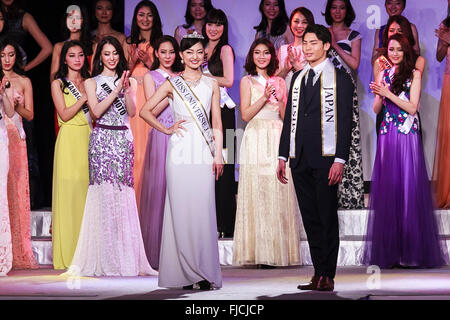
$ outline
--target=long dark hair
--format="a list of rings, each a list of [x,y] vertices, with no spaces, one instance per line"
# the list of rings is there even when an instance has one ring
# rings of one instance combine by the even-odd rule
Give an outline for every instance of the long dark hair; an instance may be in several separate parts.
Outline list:
[[[10,6],[7,6],[2,3],[1,2],[1,6],[4,10],[8,19],[16,19],[24,12],[22,0],[14,0]]]
[[[278,36],[282,35],[286,31],[288,22],[289,22],[289,18],[287,14],[284,0],[278,0],[279,12],[278,16],[274,20],[270,32],[270,36]],[[268,20],[263,11],[264,0],[261,0],[259,7],[259,10],[261,14],[261,20],[259,25],[254,27],[257,32],[266,30],[268,25]]]
[[[192,0],[188,0],[187,5],[185,16],[185,18],[186,24],[182,26],[186,29],[190,27],[191,27],[195,20],[190,11],[190,8]],[[212,8],[213,10],[213,4],[212,6],[211,0],[203,0],[204,7],[207,14]]]
[[[416,43],[412,31],[411,24],[407,18],[401,15],[396,15],[390,17],[383,32],[382,42],[382,46],[386,48],[388,43],[388,35],[390,26],[395,22],[399,25],[402,31],[402,33],[410,43],[410,44],[413,48]]]
[[[345,4],[346,10],[346,14],[344,19],[344,23],[348,28],[352,24],[356,17],[356,16],[355,12],[351,4],[350,0],[342,0]],[[326,23],[331,26],[333,24],[333,20],[331,16],[331,7],[334,0],[328,0],[326,6],[325,13],[321,13],[325,16]]]
[[[78,46],[82,49],[85,56],[84,63],[80,71],[80,73],[83,79],[90,78],[89,70],[89,66],[85,47],[80,41],[76,40],[72,40],[64,43],[63,48],[62,46],[59,63],[59,68],[55,75],[55,79],[60,79],[63,84],[62,89],[65,94],[69,93],[64,89],[68,87],[68,82],[66,78],[68,74],[68,66],[65,62],[68,51],[70,48]]]
[[[162,44],[167,42],[171,43],[174,49],[175,53],[175,60],[171,68],[173,72],[180,72],[184,70],[184,67],[181,61],[181,58],[179,52],[180,52],[180,48],[176,39],[169,35],[164,35],[156,41],[156,43],[154,47],[153,56],[153,63],[150,69],[151,70],[155,70],[159,68],[160,66],[160,62],[156,54]]]
[[[388,39],[388,45],[393,40],[399,42],[404,53],[403,58],[398,67],[398,72],[394,76],[391,87],[393,93],[398,95],[405,89],[405,85],[408,79],[410,79],[415,66],[414,52],[412,47],[409,41],[404,35],[400,34],[395,34]]]
[[[256,65],[253,58],[253,53],[256,47],[261,44],[267,46],[271,55],[271,59],[269,64],[267,67],[267,73],[269,76],[273,76],[278,68],[279,62],[274,46],[268,39],[264,38],[257,38],[252,44],[250,48],[246,58],[246,62],[244,67],[248,74],[253,75],[257,75]]]
[[[212,9],[207,15],[205,24],[202,31],[205,38],[205,42],[208,42],[206,31],[206,24],[210,23],[219,25],[223,25],[224,28],[223,33],[219,41],[211,55],[209,59],[208,68],[211,73],[216,76],[223,76],[223,66],[222,62],[220,58],[222,46],[229,45],[228,40],[228,20],[225,13],[219,9]]]
[[[291,30],[292,34],[293,32],[291,26],[295,15],[298,13],[302,14],[306,19],[308,23],[308,25],[314,25],[315,23],[314,16],[312,12],[308,9],[304,7],[298,7],[292,11],[289,21],[289,26]]]
[[[120,29],[121,21],[116,9],[117,8],[116,1],[114,0],[97,0],[93,1],[93,4],[91,12],[92,16],[91,22],[91,26],[94,30],[98,28],[98,21],[95,16],[96,8],[98,2],[101,1],[106,1],[110,2],[112,7],[113,13],[112,18],[110,22],[113,29],[118,30]]]
[[[10,38],[6,38],[1,41],[0,46],[0,52],[4,50],[6,46],[10,45],[14,48],[16,57],[15,62],[13,66],[13,71],[17,74],[24,76],[26,75],[26,72],[24,71],[23,60],[22,54],[18,44],[11,39]],[[4,76],[3,68],[2,67],[0,62],[0,80],[2,80]]]
[[[83,21],[80,32],[80,41],[84,47],[84,51],[87,56],[92,55],[92,38],[90,32],[89,16],[86,7],[82,5],[76,4],[80,8]],[[69,14],[66,12],[63,16],[61,23],[61,27],[63,40],[69,39],[70,35],[70,31],[67,27],[66,21]]]
[[[127,40],[127,43],[132,44],[138,44],[145,41],[144,39],[140,39],[140,30],[137,23],[137,14],[139,10],[143,7],[147,7],[151,10],[153,17],[153,24],[151,32],[150,41],[151,46],[155,48],[156,41],[163,35],[162,30],[162,24],[160,16],[158,10],[156,6],[152,1],[147,0],[143,0],[137,4],[134,11],[132,23],[130,36]]]
[[[0,12],[2,16],[4,21],[4,25],[3,28],[0,32],[0,37],[4,37],[2,36],[7,35],[8,29],[7,18],[5,10],[3,6],[0,6]]]
[[[128,66],[127,61],[125,57],[123,49],[119,41],[115,37],[111,36],[106,36],[108,37],[103,38],[99,44],[96,50],[93,62],[92,78],[102,73],[104,68],[104,65],[101,60],[101,55],[103,48],[106,44],[111,44],[115,48],[119,55],[119,61],[116,68],[117,77],[116,81],[121,78],[124,71],[128,70]]]

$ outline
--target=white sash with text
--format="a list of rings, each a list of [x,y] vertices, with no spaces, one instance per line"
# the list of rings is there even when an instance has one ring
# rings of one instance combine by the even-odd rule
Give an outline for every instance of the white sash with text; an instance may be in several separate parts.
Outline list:
[[[322,143],[322,156],[334,156],[336,152],[337,132],[336,79],[336,71],[334,66],[328,59],[320,76],[321,82],[321,121]],[[298,122],[299,107],[301,92],[301,84],[304,77],[309,71],[310,67],[308,64],[302,71],[297,78],[292,89],[291,106],[292,109],[291,114],[290,149],[289,157],[295,158],[296,147],[295,140]]]
[[[235,103],[229,95],[228,93],[228,89],[225,87],[219,87],[220,93],[220,105],[222,109],[226,104],[227,108],[232,109],[236,107],[236,105]],[[207,63],[206,65],[204,65],[202,69],[204,74],[208,74],[212,75],[210,71],[209,70]]]
[[[210,126],[208,117],[204,108],[202,104],[195,94],[180,75],[173,78],[169,79],[169,81],[173,87],[175,92],[180,96],[189,112],[194,120],[194,121],[201,132],[210,149],[212,156],[215,157],[215,149],[214,138],[212,130]]]
[[[131,143],[134,140],[131,132],[128,114],[125,103],[124,102],[121,98],[117,97],[114,101],[112,105],[121,116],[124,123],[128,128],[127,132],[126,133],[126,137]],[[112,93],[113,90],[107,82],[106,83],[107,79],[102,79],[106,82],[101,83],[100,86],[103,91],[108,94],[108,95]],[[113,83],[110,85],[114,85]]]
[[[67,87],[71,94],[78,100],[81,98],[81,94],[78,89],[70,80],[66,79],[68,85]],[[93,129],[92,118],[91,119],[89,108],[87,104],[86,103],[82,106],[82,110],[91,129],[92,130]]]

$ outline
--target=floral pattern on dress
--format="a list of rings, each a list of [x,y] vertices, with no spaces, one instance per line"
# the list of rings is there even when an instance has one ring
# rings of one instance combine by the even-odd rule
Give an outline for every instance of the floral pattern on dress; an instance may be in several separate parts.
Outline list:
[[[399,108],[398,109],[399,113],[390,113],[387,108],[386,103],[387,98],[383,98],[383,112],[384,116],[380,128],[380,134],[383,135],[388,133],[388,127],[392,124],[398,128],[398,132],[403,134],[407,134],[410,132],[414,134],[419,133],[420,129],[418,118],[415,118],[410,130],[407,132],[401,129],[401,127],[407,119],[409,114],[405,111]],[[390,70],[385,70],[384,77],[384,82],[390,86],[391,88],[392,82],[390,75]],[[409,98],[410,92],[411,83],[412,83],[410,78],[406,83],[404,89],[405,96]]]
[[[91,136],[89,147],[89,161],[90,185],[107,183],[116,184],[120,187],[122,185],[133,187],[134,183],[133,173],[134,149],[132,143],[126,139],[125,132],[123,131],[108,130],[100,128],[95,128]]]
[[[90,137],[89,150],[89,163],[90,185],[108,183],[116,185],[120,188],[121,185],[134,187],[133,167],[134,159],[134,152],[133,143],[126,137],[131,134],[130,129],[122,130],[113,130],[101,128],[97,126],[93,131]],[[122,116],[114,106],[111,106],[96,123],[109,126],[126,126]],[[99,102],[103,101],[107,96],[105,92],[99,89],[103,76],[99,76],[95,78],[97,82],[97,96]],[[124,97],[120,94],[118,98],[122,101],[125,105]]]
[[[404,134],[408,134],[408,132],[405,132],[400,129],[400,126],[404,124],[405,121],[408,117],[408,113],[404,111],[400,111],[400,113],[398,114],[391,114],[386,110],[388,109],[384,108],[384,118],[381,125],[380,130],[380,134],[387,134],[389,125],[393,124],[394,125],[398,128],[398,132]],[[417,119],[416,117],[410,131],[411,132],[415,134],[419,133],[419,124]]]
[[[356,82],[351,71],[346,68],[341,61],[335,49],[330,49],[330,61],[334,64],[336,68],[346,72],[351,78],[354,86],[353,97],[351,143],[350,145],[349,158],[344,167],[344,171],[342,181],[339,185],[338,194],[338,207],[341,209],[360,209],[364,208],[364,186],[362,162],[361,143],[359,106]]]

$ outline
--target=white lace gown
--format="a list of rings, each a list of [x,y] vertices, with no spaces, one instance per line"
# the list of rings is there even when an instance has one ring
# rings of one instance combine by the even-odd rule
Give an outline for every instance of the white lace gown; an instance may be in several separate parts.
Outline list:
[[[215,201],[215,179],[212,168],[213,159],[208,146],[200,130],[194,122],[186,106],[179,96],[174,92],[174,100],[171,104],[173,110],[175,121],[186,120],[183,125],[187,132],[183,132],[183,137],[172,135],[169,139],[166,162],[166,170],[167,186],[162,235],[159,275],[159,287],[176,288],[193,284],[206,279],[217,288],[222,287],[222,278],[219,260]],[[203,76],[198,85],[191,88],[201,102],[208,116],[210,115],[213,84],[213,79]]]
[[[9,168],[8,139],[5,122],[5,118],[6,116],[3,109],[3,104],[0,97],[0,276],[5,276],[11,270],[13,258],[12,253],[11,228],[10,227],[9,212],[7,192],[7,180]]]
[[[96,276],[133,276],[158,275],[150,266],[145,253],[136,204],[133,176],[133,148],[131,131],[127,126],[127,115],[122,116],[118,110],[112,105],[100,118],[91,134],[88,153],[90,182],[88,190],[82,224],[76,250],[67,275]],[[107,83],[113,91],[115,87],[114,82],[115,78],[100,75],[94,78],[97,83],[97,97],[100,102],[108,96],[101,88],[101,84]]]

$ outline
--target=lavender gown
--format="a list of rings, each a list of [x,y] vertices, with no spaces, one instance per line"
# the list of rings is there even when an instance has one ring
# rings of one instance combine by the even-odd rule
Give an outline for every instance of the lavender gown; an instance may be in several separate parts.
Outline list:
[[[370,211],[365,249],[363,260],[365,264],[377,265],[382,268],[388,268],[402,266],[425,268],[437,267],[444,264],[443,256],[439,242],[438,229],[434,213],[431,193],[417,117],[410,116],[390,100],[385,99],[383,103],[383,112],[384,116],[380,131],[372,178],[370,202]],[[391,70],[386,70],[384,77],[387,84],[391,85],[389,74]],[[411,83],[409,80],[404,98],[409,99],[409,90]],[[413,123],[408,131],[407,123]]]
[[[159,260],[162,226],[166,193],[166,156],[168,143],[170,136],[154,129],[149,132],[145,158],[143,165],[141,185],[140,210],[140,223],[144,245],[147,257],[152,268],[159,269]],[[167,127],[171,127],[174,122],[172,110],[169,105],[158,117],[158,121]],[[160,69],[154,71],[150,71],[157,89],[164,83],[169,75]]]
[[[164,213],[158,283],[159,287],[178,288],[206,280],[217,288],[222,287],[222,277],[219,259],[216,214],[215,195],[215,178],[212,170],[213,158],[201,131],[193,119],[184,102],[178,94],[174,93],[171,108],[174,113],[174,121],[186,120],[182,125],[186,130],[182,136],[171,135],[168,144],[166,163],[166,171],[167,187]],[[191,85],[191,89],[201,102],[208,117],[210,113],[214,79],[203,76],[197,85]]]

